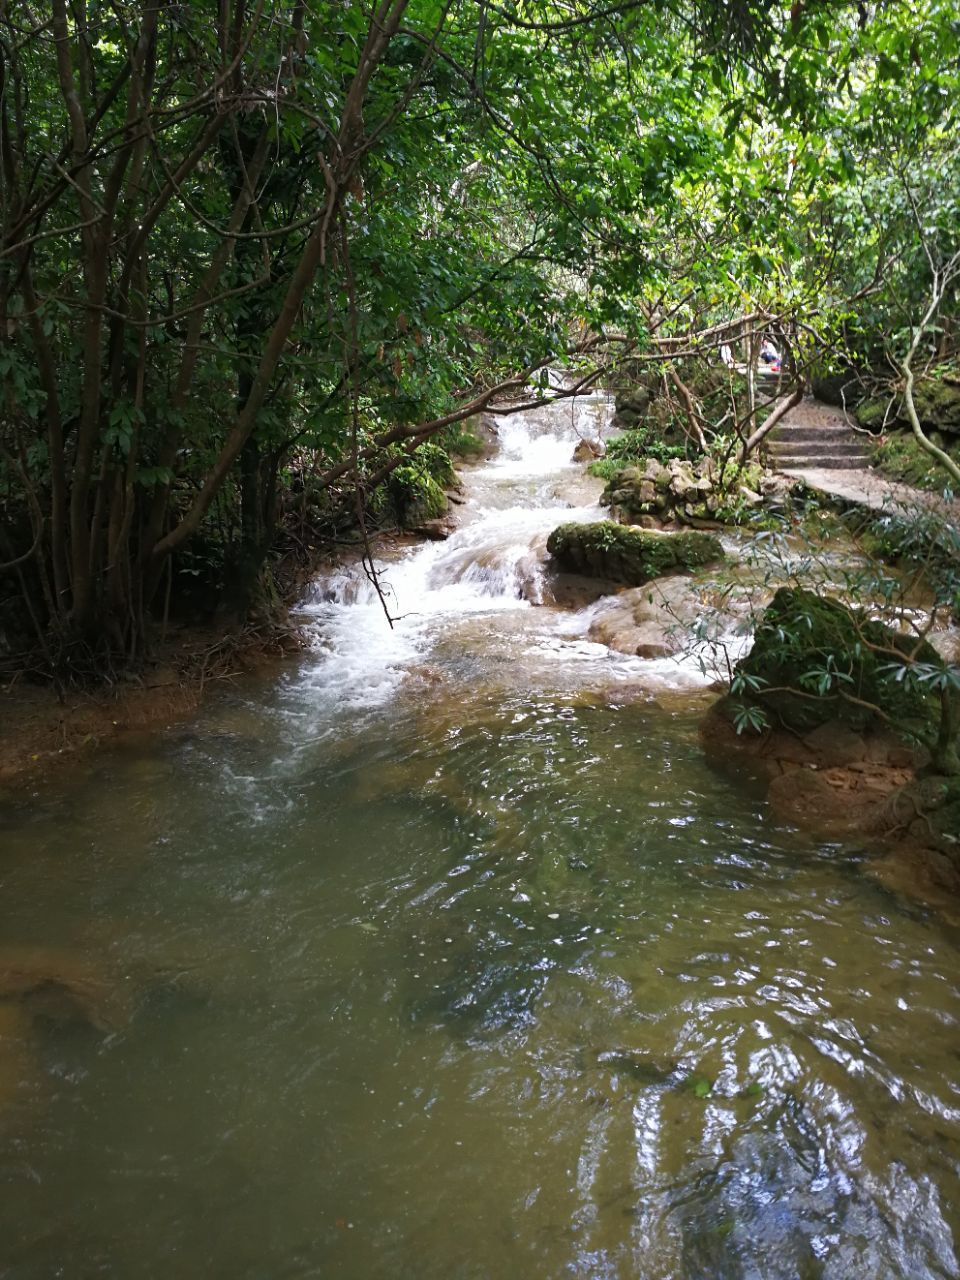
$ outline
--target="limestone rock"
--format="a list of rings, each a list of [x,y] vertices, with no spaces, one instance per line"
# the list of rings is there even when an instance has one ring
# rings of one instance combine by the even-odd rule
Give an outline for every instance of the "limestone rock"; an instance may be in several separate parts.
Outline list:
[[[915,653],[914,661],[938,664],[938,655],[926,641],[917,648],[915,639],[896,631],[835,600],[800,589],[780,588],[762,617],[750,652],[737,667],[739,672],[760,684],[738,700],[758,703],[772,722],[802,734],[837,720],[858,732],[892,723],[901,731],[925,736],[939,715],[938,699],[892,677],[888,669],[896,654]],[[816,688],[817,675],[831,665],[843,675],[821,693]]]
[[[574,462],[583,463],[588,463],[602,456],[603,454],[603,448],[600,443],[586,439],[580,439],[574,449],[572,459]]]
[[[605,521],[591,524],[562,524],[550,534],[546,548],[560,569],[569,572],[586,574],[632,586],[639,586],[656,578],[691,570],[701,565],[723,561],[724,555],[720,542],[710,534],[688,533],[666,534]]]

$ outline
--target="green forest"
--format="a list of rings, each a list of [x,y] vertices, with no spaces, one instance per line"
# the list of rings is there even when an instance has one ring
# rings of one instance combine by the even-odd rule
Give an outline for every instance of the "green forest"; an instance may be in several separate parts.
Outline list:
[[[958,14],[949,0],[898,3],[600,0],[350,3],[52,3],[38,7],[7,0],[0,16],[0,211],[2,663],[67,682],[92,680],[141,659],[164,612],[219,609],[237,616],[272,605],[280,561],[308,557],[344,530],[375,528],[434,502],[468,418],[520,387],[549,394],[546,369],[571,370],[578,390],[652,376],[672,387],[682,434],[702,453],[720,439],[746,462],[770,427],[770,404],[748,396],[721,406],[698,392],[697,365],[730,343],[747,363],[769,336],[785,360],[778,404],[831,373],[872,400],[881,419],[910,424],[916,379],[934,390],[956,376],[958,239]],[[960,481],[956,460],[935,441],[924,441],[945,484]]]

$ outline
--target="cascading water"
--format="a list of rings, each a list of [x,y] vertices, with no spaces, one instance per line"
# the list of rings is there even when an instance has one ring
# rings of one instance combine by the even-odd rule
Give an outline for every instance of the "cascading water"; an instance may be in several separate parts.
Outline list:
[[[655,686],[699,684],[703,679],[691,663],[633,661],[585,638],[591,616],[590,610],[573,613],[545,605],[546,538],[559,523],[596,521],[607,516],[597,502],[602,486],[571,459],[578,440],[601,440],[607,432],[612,407],[604,395],[587,395],[499,418],[500,451],[495,458],[466,471],[466,501],[459,511],[459,526],[448,540],[410,548],[378,565],[378,577],[395,624],[391,630],[375,587],[359,564],[318,581],[303,608],[315,620],[320,656],[303,676],[315,700],[326,691],[355,704],[382,702],[421,664],[443,662],[444,654],[488,653],[491,643],[511,639],[515,661],[531,650],[549,655],[552,679],[569,663],[582,683],[588,662],[604,682],[645,678]]]

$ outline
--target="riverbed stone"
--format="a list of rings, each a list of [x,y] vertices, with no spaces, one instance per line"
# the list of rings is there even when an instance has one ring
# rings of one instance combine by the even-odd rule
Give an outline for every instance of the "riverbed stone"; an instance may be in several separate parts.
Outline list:
[[[699,566],[723,561],[724,555],[720,541],[712,535],[695,532],[668,534],[601,520],[591,524],[564,524],[555,529],[548,538],[547,549],[557,567],[568,572],[586,574],[630,586],[639,586],[656,578],[689,571]]]
[[[683,576],[662,578],[643,587],[624,590],[596,604],[588,635],[591,640],[604,644],[616,652],[648,658],[657,658],[674,655],[687,647],[698,620],[711,609],[712,584]]]

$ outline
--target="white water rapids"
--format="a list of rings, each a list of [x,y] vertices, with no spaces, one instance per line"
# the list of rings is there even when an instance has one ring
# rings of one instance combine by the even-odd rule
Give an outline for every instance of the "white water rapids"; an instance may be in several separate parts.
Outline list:
[[[587,638],[595,606],[573,611],[549,605],[546,538],[559,523],[596,521],[607,517],[597,501],[603,486],[571,458],[578,439],[600,440],[608,433],[612,407],[606,396],[586,395],[539,409],[499,417],[500,451],[494,459],[464,469],[465,493],[457,530],[447,540],[408,547],[376,564],[381,585],[395,621],[391,630],[374,587],[358,563],[317,581],[302,610],[314,623],[318,660],[305,668],[298,688],[314,708],[334,702],[355,707],[382,705],[410,680],[508,682],[560,688],[628,683],[660,688],[691,688],[707,682],[694,661],[673,659],[644,660],[619,654]]]

